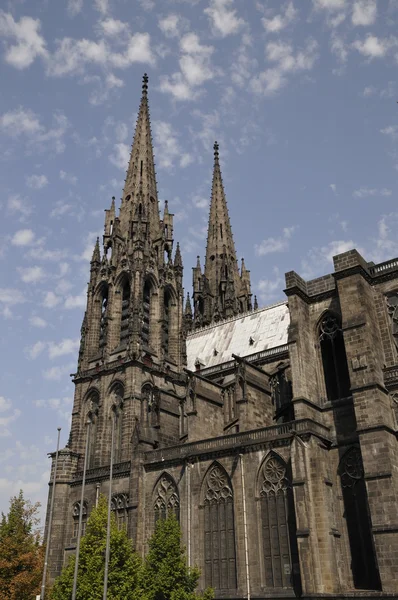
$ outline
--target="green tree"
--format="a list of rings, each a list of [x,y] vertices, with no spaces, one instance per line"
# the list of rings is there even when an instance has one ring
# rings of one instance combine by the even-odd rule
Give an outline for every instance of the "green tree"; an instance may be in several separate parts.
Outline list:
[[[157,520],[155,531],[149,542],[149,551],[141,569],[137,588],[134,596],[135,600],[209,600],[213,598],[213,593],[210,588],[202,594],[194,593],[201,573],[196,567],[190,569],[187,565],[185,549],[181,544],[181,528],[173,514],[165,520]]]
[[[102,495],[99,500],[98,507],[93,509],[88,520],[85,534],[81,539],[76,599],[81,600],[102,600],[103,594],[107,521],[107,499]],[[114,515],[112,513],[110,536],[110,555],[107,600],[133,600],[140,566],[140,559],[134,551],[126,532],[118,529]],[[72,592],[75,563],[75,557],[72,556],[54,585],[50,596],[51,600],[70,600]]]
[[[37,515],[40,504],[34,504],[25,499],[21,490],[18,496],[10,498],[10,507],[8,515],[2,513],[0,527],[0,599],[5,600],[25,600],[39,594],[44,561],[44,551],[41,541],[40,531],[38,527],[39,520]]]

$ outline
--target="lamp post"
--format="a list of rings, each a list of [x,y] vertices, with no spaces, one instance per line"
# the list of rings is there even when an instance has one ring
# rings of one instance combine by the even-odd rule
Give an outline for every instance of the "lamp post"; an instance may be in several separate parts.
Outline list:
[[[107,600],[108,576],[109,567],[110,549],[110,535],[111,513],[112,487],[113,470],[114,450],[115,423],[118,416],[118,408],[116,404],[112,405],[111,418],[112,422],[111,435],[111,449],[110,468],[109,481],[108,504],[107,527],[106,547],[105,558],[104,581],[103,600]]]
[[[87,465],[90,433],[92,421],[89,416],[86,423],[87,427],[86,443],[84,461],[83,474],[81,496],[79,515],[78,530],[75,564],[74,573],[73,587],[72,592],[72,600],[76,600],[77,581],[79,558],[81,535],[82,523],[84,500],[85,484]]]
[[[43,572],[41,589],[40,600],[44,600],[45,595],[45,591],[46,579],[48,563],[50,544],[53,514],[55,494],[55,490],[57,471],[59,448],[60,436],[61,428],[57,428],[58,434],[54,468],[52,493],[51,498],[49,518],[47,536],[45,556],[44,567]]]

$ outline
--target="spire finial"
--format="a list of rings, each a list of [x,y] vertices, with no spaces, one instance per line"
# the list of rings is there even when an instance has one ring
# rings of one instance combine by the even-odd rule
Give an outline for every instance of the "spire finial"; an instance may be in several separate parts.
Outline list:
[[[99,241],[99,237],[97,237],[92,256],[91,263],[100,262],[100,252]]]
[[[213,147],[214,151],[214,157],[215,161],[218,161],[219,155],[219,145],[217,141],[216,140]]]
[[[143,95],[147,96],[148,86],[148,81],[149,79],[147,73],[144,73],[143,77],[142,90]]]

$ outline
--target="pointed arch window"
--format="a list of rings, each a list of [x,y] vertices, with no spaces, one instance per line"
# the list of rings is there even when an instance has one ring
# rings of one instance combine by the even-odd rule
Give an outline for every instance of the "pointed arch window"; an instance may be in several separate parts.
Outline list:
[[[117,525],[119,530],[123,530],[127,531],[128,516],[129,498],[127,493],[122,493],[113,495],[111,502],[111,509],[114,513],[116,518]]]
[[[128,281],[126,281],[123,286],[122,291],[121,321],[120,330],[120,344],[124,345],[128,342],[129,326],[130,304],[130,298],[131,290],[130,285]]]
[[[88,450],[88,457],[87,464],[88,468],[93,468],[95,465],[95,458],[97,446],[98,430],[99,408],[99,396],[97,393],[93,393],[88,399],[88,418],[91,422],[91,424],[85,427],[90,427],[90,434]],[[87,430],[86,436],[88,433],[88,428]]]
[[[350,380],[346,353],[342,328],[340,319],[335,314],[327,313],[321,321],[319,328],[319,337],[324,375],[327,397],[329,401],[333,401],[350,396]]]
[[[124,389],[122,384],[118,383],[113,388],[111,394],[111,398],[112,404],[115,408],[115,414],[110,415],[116,419],[115,424],[114,451],[114,462],[117,463],[122,460],[123,422],[123,409]]]
[[[296,592],[300,585],[299,564],[296,531],[296,524],[293,494],[290,474],[284,461],[276,455],[271,455],[261,467],[259,479],[259,493],[261,520],[262,546],[265,584],[266,588],[294,588]]]
[[[169,353],[169,341],[170,319],[170,313],[171,295],[169,290],[165,290],[164,295],[164,311],[163,334],[163,348],[166,355],[170,354]]]
[[[351,565],[355,589],[362,589],[381,590],[381,586],[373,540],[367,493],[361,451],[359,447],[353,447],[342,456],[339,467],[343,496],[345,514],[351,553]]]
[[[178,489],[173,479],[168,474],[163,474],[154,489],[154,496],[153,507],[155,524],[160,519],[165,519],[173,513],[178,522],[180,519],[180,502]]]
[[[101,293],[101,312],[100,321],[99,344],[99,349],[101,350],[105,347],[106,343],[107,333],[107,318],[108,296],[108,286],[104,286]]]
[[[218,591],[228,591],[235,590],[237,585],[236,570],[236,559],[233,490],[228,475],[220,465],[216,464],[209,471],[205,482],[204,505],[205,571],[205,577],[206,585]]]
[[[73,537],[76,538],[78,537],[78,531],[80,512],[80,501],[74,504],[72,509],[73,523]],[[87,510],[88,506],[86,501],[84,501],[83,506],[82,524],[81,535],[83,536],[85,533],[87,521]]]
[[[150,323],[151,301],[151,285],[149,281],[146,281],[144,286],[143,297],[143,315],[141,335],[142,341],[144,346],[148,347],[150,338]]]

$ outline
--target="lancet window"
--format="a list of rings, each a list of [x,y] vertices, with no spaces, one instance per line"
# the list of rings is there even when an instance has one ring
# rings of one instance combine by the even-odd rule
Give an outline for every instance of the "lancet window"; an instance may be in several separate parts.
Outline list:
[[[151,286],[149,282],[150,281],[146,281],[144,286],[143,297],[143,314],[141,336],[144,346],[148,347],[150,339],[150,322],[151,300]]]
[[[259,481],[259,493],[261,518],[262,548],[265,584],[265,588],[293,588],[297,589],[300,585],[299,577],[299,565],[296,532],[296,525],[292,487],[286,463],[279,457],[272,454],[261,467]]]
[[[80,513],[80,502],[76,502],[73,506],[72,514],[73,518],[73,538],[77,538],[78,534],[78,530]],[[82,524],[81,535],[83,536],[85,533],[87,521],[87,503],[85,500],[83,504]]]
[[[88,428],[90,428],[90,435],[88,449],[88,457],[87,464],[88,468],[93,468],[95,465],[95,457],[97,444],[98,432],[99,404],[99,397],[97,393],[93,393],[88,399],[87,421],[88,419],[91,424],[84,425],[87,427],[87,431],[86,435],[88,435]]]
[[[163,333],[163,348],[166,355],[170,354],[169,353],[169,341],[170,319],[170,310],[171,298],[170,293],[167,289],[164,294],[164,310]]]
[[[332,401],[350,396],[350,380],[343,334],[341,326],[341,322],[337,316],[328,312],[323,318],[320,324],[319,331],[319,336],[323,367],[326,390],[328,400]]]
[[[343,494],[344,507],[352,560],[351,565],[354,583],[357,589],[381,590],[380,578],[377,565],[372,533],[366,486],[361,451],[359,447],[353,447],[345,453],[340,462],[339,469]]]
[[[121,314],[120,337],[120,344],[126,344],[128,339],[129,329],[130,303],[130,284],[126,281],[122,289],[122,299]]]
[[[117,524],[119,530],[127,530],[128,516],[129,498],[127,493],[123,493],[113,495],[111,502],[111,510],[114,512]]]
[[[173,513],[178,522],[180,518],[180,502],[178,489],[173,479],[167,474],[163,474],[156,484],[154,491],[154,496],[153,507],[155,524],[160,519],[165,519]]]
[[[236,577],[236,561],[233,490],[228,475],[220,465],[216,464],[211,467],[205,480],[204,503],[205,565],[205,577],[206,585],[218,591],[231,591],[236,589],[237,582]]]
[[[108,287],[106,286],[102,289],[101,296],[101,311],[100,322],[99,343],[99,347],[101,351],[106,344],[107,330],[107,318],[108,296]]]
[[[123,407],[124,389],[121,384],[117,384],[112,390],[111,395],[112,408],[115,412],[112,416],[115,420],[114,452],[114,462],[116,463],[122,461],[122,445],[123,423]]]

